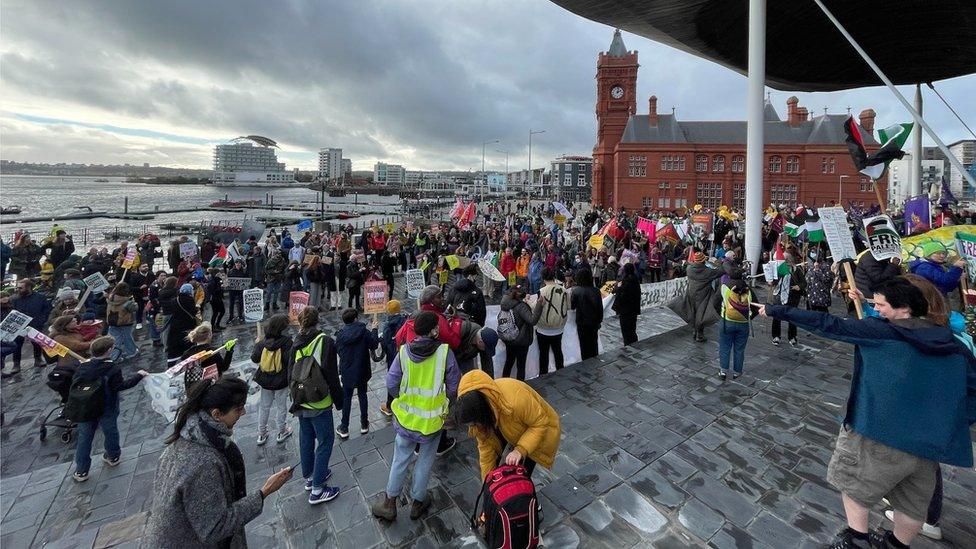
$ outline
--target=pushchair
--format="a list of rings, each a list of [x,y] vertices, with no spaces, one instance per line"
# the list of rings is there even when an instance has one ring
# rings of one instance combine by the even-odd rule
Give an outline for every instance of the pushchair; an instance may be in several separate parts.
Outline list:
[[[42,442],[46,439],[48,427],[55,427],[63,430],[59,438],[64,444],[73,441],[76,424],[64,417],[64,410],[68,397],[72,381],[77,365],[58,365],[48,375],[46,385],[56,392],[59,396],[59,404],[47,413],[40,427],[39,437]]]

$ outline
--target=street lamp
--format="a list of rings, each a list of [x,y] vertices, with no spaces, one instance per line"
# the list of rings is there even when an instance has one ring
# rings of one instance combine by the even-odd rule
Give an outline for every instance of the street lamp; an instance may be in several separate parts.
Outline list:
[[[838,206],[842,206],[842,188],[844,178],[848,178],[852,176],[846,175],[840,175],[839,178],[838,202]]]
[[[481,200],[484,201],[484,193],[483,186],[486,185],[485,170],[485,149],[487,144],[492,144],[501,142],[496,138],[495,140],[487,141],[483,142],[482,167],[481,173],[482,179],[482,185]]]
[[[547,131],[545,130],[538,130],[534,131],[530,128],[529,132],[528,143],[528,175],[530,187],[532,183],[531,153],[532,149],[532,135],[544,133]]]
[[[507,184],[509,168],[509,151],[505,151],[496,149],[496,152],[500,153],[505,154],[505,179],[506,183],[505,188],[505,192],[507,195]],[[508,197],[502,197],[507,198]]]

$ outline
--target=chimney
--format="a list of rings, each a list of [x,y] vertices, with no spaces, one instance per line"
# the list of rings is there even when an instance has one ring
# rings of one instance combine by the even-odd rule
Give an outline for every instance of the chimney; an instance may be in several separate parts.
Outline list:
[[[798,98],[795,96],[791,96],[787,101],[787,121],[790,126],[796,126],[805,121],[807,117],[807,109],[798,106]]]
[[[874,110],[869,108],[870,109],[863,110],[859,115],[859,123],[862,129],[868,132],[873,132],[875,118],[876,114]]]
[[[658,121],[657,106],[657,99],[655,95],[651,95],[649,99],[649,121],[651,125],[657,125]]]

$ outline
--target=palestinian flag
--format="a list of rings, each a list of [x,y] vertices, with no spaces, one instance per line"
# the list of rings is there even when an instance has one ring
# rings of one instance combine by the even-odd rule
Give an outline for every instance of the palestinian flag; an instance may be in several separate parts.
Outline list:
[[[808,210],[804,225],[804,229],[807,235],[808,242],[817,243],[824,241],[825,237],[823,226],[820,220],[819,214],[812,210]]]
[[[880,179],[891,161],[897,159],[901,159],[905,154],[902,149],[913,127],[913,123],[903,123],[879,130],[879,139],[882,144],[881,148],[871,156],[866,152],[860,128],[851,115],[845,122],[846,139],[853,162],[861,173],[875,180]]]
[[[793,238],[798,238],[804,227],[793,222],[785,222],[782,227],[783,233]]]
[[[776,269],[777,277],[782,278],[790,272],[790,268],[787,262],[786,263],[784,252],[779,241],[776,242],[774,260],[776,264]]]
[[[224,263],[228,258],[228,251],[225,245],[221,244],[218,250],[209,262],[209,267],[218,267],[224,264]]]

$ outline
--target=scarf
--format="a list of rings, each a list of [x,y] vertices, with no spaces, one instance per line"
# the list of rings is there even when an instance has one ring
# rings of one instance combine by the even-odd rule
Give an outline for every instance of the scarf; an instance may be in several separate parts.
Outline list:
[[[199,431],[205,440],[212,446],[223,454],[229,466],[233,482],[233,499],[236,501],[246,496],[246,481],[245,466],[242,453],[231,437],[232,431],[222,423],[213,418],[210,414],[201,410],[197,415]]]

